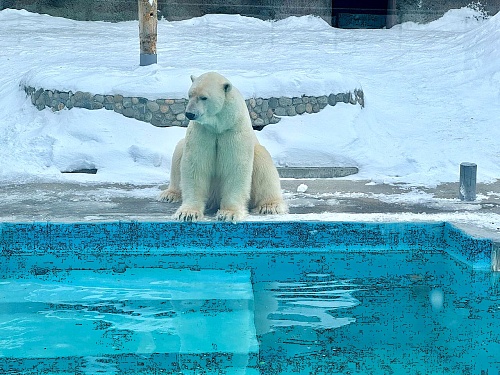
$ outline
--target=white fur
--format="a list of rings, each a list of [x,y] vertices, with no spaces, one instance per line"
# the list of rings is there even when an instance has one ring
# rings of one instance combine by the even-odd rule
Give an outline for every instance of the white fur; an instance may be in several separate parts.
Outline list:
[[[159,201],[176,202],[182,200],[182,204],[174,215],[176,219],[183,221],[194,221],[202,219],[206,208],[218,210],[216,216],[218,220],[229,221],[238,221],[245,217],[249,207],[254,212],[265,214],[278,214],[287,212],[287,207],[282,198],[279,177],[270,155],[256,138],[245,102],[238,90],[224,77],[217,73],[212,72],[203,74],[198,78],[191,76],[193,83],[188,93],[189,99],[186,109],[186,116],[191,119],[184,139],[179,142],[175,149],[172,161],[170,186],[160,194]]]

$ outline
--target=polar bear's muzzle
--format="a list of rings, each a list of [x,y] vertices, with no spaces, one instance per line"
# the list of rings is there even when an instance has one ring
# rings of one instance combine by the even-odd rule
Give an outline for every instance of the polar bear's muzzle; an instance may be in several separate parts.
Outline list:
[[[191,120],[195,120],[197,116],[196,115],[195,113],[191,112],[185,112],[185,115],[187,119]]]

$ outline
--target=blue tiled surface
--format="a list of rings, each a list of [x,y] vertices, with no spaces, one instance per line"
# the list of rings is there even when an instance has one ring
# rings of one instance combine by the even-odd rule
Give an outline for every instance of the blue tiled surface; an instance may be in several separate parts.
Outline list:
[[[226,268],[228,262],[237,262],[240,266],[255,260],[256,253],[270,256],[285,253],[311,254],[325,252],[330,253],[412,251],[446,251],[476,267],[485,268],[491,256],[492,242],[487,239],[475,239],[447,223],[360,223],[338,222],[245,222],[236,224],[210,222],[202,223],[152,222],[107,222],[103,223],[4,223],[0,225],[0,269],[3,275],[20,275],[24,272],[43,273],[51,269],[119,269],[123,267],[163,267],[190,266]]]

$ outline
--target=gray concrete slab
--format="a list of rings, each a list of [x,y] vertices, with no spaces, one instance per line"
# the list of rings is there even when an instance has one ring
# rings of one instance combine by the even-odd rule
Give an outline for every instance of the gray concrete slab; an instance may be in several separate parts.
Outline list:
[[[389,220],[394,221],[417,220],[435,220],[456,222],[468,231],[500,241],[500,180],[492,184],[477,184],[477,200],[473,202],[463,202],[458,199],[459,183],[442,184],[434,188],[413,187],[405,185],[372,184],[367,181],[359,181],[343,179],[281,179],[285,197],[290,207],[290,215],[270,217],[271,220],[314,220],[316,213],[321,220],[327,219],[340,220],[348,214],[349,220]],[[0,184],[0,221],[15,222],[49,221],[68,222],[76,221],[141,220],[169,220],[179,205],[159,202],[155,199],[166,186],[154,185],[106,184],[94,183],[39,183],[31,182],[23,184]],[[247,220],[262,220],[262,217],[250,215]],[[209,214],[207,220],[214,220]]]

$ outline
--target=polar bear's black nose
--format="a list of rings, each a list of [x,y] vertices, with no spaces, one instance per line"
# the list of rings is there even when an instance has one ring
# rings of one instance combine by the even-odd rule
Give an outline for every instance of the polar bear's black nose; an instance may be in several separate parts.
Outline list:
[[[190,112],[186,112],[185,115],[189,120],[194,120],[196,116],[195,114]]]

